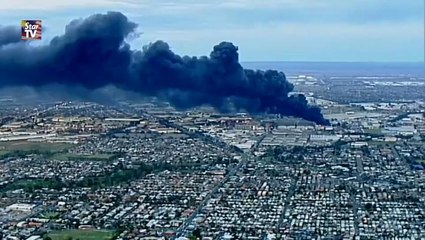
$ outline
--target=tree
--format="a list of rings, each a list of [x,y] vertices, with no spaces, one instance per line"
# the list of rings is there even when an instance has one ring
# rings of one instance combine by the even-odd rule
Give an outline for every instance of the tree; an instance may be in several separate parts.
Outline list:
[[[52,240],[52,238],[48,236],[46,236],[42,239],[45,240]]]
[[[197,239],[201,239],[202,238],[201,234],[201,230],[198,228],[197,228],[192,232],[194,233],[192,233],[195,238]]]
[[[373,209],[373,205],[370,203],[366,203],[365,205],[365,209],[368,211],[372,211]]]

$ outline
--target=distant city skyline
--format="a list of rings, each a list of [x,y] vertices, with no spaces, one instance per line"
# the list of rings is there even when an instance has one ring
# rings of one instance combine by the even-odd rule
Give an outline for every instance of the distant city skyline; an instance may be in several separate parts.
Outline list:
[[[138,31],[142,33],[138,38],[128,40],[135,50],[155,40],[163,40],[169,43],[174,52],[185,55],[208,55],[214,45],[222,41],[230,41],[239,47],[240,60],[244,62],[255,61],[270,61],[385,62],[423,62],[425,53],[424,30],[424,0],[381,0],[369,1],[305,0],[301,1],[289,0],[234,0],[220,1],[216,0],[206,1],[184,0],[86,0],[58,1],[40,0],[35,4],[27,0],[0,0],[0,20],[3,25],[19,25],[22,19],[43,19],[43,37],[42,44],[47,44],[52,37],[63,33],[66,25],[73,19],[86,17],[95,13],[104,13],[108,11],[120,11],[139,25]]]

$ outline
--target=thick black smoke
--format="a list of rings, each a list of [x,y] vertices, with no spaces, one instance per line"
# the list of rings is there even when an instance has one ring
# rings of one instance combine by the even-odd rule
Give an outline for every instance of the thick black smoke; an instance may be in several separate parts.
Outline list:
[[[228,42],[223,42],[215,46],[209,57],[182,57],[172,52],[168,44],[160,40],[144,47],[142,51],[133,51],[125,41],[126,37],[133,33],[137,26],[135,23],[128,21],[127,17],[118,12],[109,12],[105,14],[97,14],[82,20],[73,20],[66,28],[65,34],[54,38],[47,46],[32,46],[24,44],[17,44],[20,35],[11,28],[0,28],[0,87],[13,86],[27,86],[38,87],[53,84],[61,84],[67,86],[79,86],[89,89],[96,89],[110,85],[126,90],[134,91],[145,95],[163,97],[178,108],[189,108],[205,104],[213,106],[222,111],[238,110],[242,109],[252,113],[273,113],[299,117],[321,124],[329,124],[321,113],[319,108],[310,106],[303,95],[287,96],[293,89],[293,85],[288,82],[283,72],[273,71],[256,71],[243,69],[239,63],[237,47]]]
[[[19,42],[21,40],[20,29],[21,31],[20,27],[5,26],[0,26],[0,47],[3,47],[1,46],[6,45]]]

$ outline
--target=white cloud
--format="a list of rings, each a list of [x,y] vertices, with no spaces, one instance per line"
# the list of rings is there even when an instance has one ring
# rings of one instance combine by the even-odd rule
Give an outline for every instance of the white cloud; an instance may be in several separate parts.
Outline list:
[[[191,3],[183,2],[179,3],[173,2],[158,2],[154,3],[151,3],[150,9],[144,14],[153,15],[179,15],[183,16],[187,15],[194,16],[200,14],[202,14],[204,11],[212,8],[211,4],[207,2],[199,2]]]
[[[313,39],[319,37],[328,37],[340,39],[351,37],[351,38],[396,37],[404,35],[407,37],[423,37],[423,26],[421,22],[412,21],[410,22],[404,22],[388,24],[384,23],[363,24],[353,25],[354,24],[340,23],[329,24],[323,23],[296,23],[276,22],[268,24],[248,24],[244,26],[236,26],[228,25],[221,28],[197,29],[191,30],[181,29],[156,31],[152,32],[155,36],[171,36],[190,35],[193,37],[201,39],[221,38],[226,36],[240,38],[256,38],[260,39],[269,36],[274,37],[279,36],[285,38],[300,37]]]
[[[311,24],[289,23],[277,23],[266,25],[257,25],[246,27],[227,27],[210,29],[194,30],[179,29],[175,30],[148,31],[136,42],[135,49],[148,42],[162,39],[170,43],[171,47],[178,53],[192,55],[204,55],[210,52],[213,45],[223,41],[230,41],[239,46],[242,61],[259,60],[331,60],[335,61],[342,60],[356,60],[363,61],[368,60],[385,61],[409,61],[420,57],[417,51],[423,52],[423,26],[417,22],[402,22],[393,24],[378,23],[361,25],[354,25],[343,23],[339,23],[331,25],[320,23]]]
[[[145,5],[143,0],[138,1],[124,0],[61,0],[39,0],[35,1],[29,0],[0,0],[0,11],[8,11],[31,10],[57,10],[71,8],[79,8],[102,7],[110,7],[139,8],[144,7]]]
[[[289,9],[294,8],[308,8],[325,7],[330,5],[335,0],[328,1],[306,0],[301,1],[287,0],[265,0],[267,1],[261,0],[230,0],[226,1],[220,1],[217,6],[222,8],[237,9],[276,9],[285,8]]]
[[[178,1],[174,0],[40,0],[36,1],[28,0],[0,0],[0,11],[38,10],[44,10],[48,11],[72,8],[97,8],[95,7],[110,8],[143,9],[150,10],[146,13],[157,14],[181,14],[188,13],[195,14],[199,11],[204,11],[226,9],[245,9],[245,10],[262,8],[263,9],[288,8],[295,8],[325,6],[329,5],[329,0],[325,3],[321,1],[309,0],[300,1],[286,0],[269,0],[265,1],[261,0],[208,0],[204,1],[186,0],[182,0]]]

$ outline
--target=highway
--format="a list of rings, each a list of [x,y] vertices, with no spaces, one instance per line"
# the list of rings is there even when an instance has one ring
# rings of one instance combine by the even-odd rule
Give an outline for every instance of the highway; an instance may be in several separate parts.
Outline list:
[[[292,179],[290,187],[285,199],[284,206],[284,208],[280,216],[278,224],[278,229],[280,229],[284,227],[283,225],[283,221],[285,216],[285,214],[288,210],[291,198],[295,193],[296,189],[296,184],[297,180],[296,179]]]

